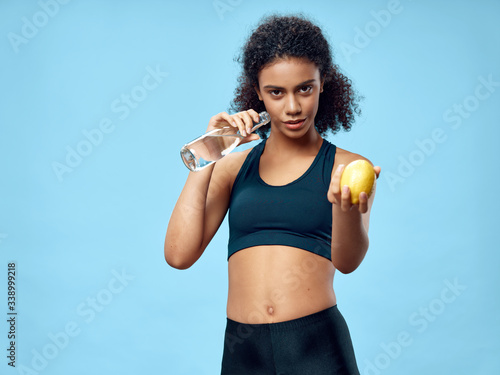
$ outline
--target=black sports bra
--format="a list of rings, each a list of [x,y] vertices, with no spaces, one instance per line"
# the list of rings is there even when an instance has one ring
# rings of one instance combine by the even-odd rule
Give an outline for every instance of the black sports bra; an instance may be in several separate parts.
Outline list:
[[[253,148],[247,156],[234,182],[230,198],[229,213],[229,229],[228,258],[236,252],[249,247],[261,245],[284,245],[299,248],[316,254],[331,260],[332,205],[327,198],[327,193],[329,186],[337,147],[324,139],[320,149],[313,162],[306,172],[300,177],[291,183],[281,186],[272,186],[267,184],[260,178],[259,171],[260,158],[266,143],[266,139]]]

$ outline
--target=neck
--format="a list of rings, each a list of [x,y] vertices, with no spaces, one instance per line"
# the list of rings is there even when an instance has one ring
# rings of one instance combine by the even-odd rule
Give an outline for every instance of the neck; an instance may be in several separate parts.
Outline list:
[[[276,152],[281,154],[285,153],[291,153],[295,154],[302,151],[306,153],[310,153],[312,151],[317,151],[323,142],[322,138],[314,127],[303,136],[299,138],[294,138],[288,137],[282,133],[277,132],[273,134],[272,130],[266,144]]]

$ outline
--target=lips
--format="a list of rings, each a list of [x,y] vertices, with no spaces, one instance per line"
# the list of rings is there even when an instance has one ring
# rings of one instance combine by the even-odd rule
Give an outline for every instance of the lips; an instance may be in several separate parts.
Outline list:
[[[297,129],[301,127],[305,121],[305,119],[300,119],[298,120],[288,121],[284,122],[287,127],[287,128],[292,129],[292,130]]]

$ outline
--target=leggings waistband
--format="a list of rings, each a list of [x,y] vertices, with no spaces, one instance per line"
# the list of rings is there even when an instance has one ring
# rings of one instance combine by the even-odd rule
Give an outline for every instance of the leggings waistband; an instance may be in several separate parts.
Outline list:
[[[250,327],[253,329],[267,329],[273,332],[283,331],[300,328],[312,324],[318,323],[325,320],[328,320],[340,314],[337,305],[331,307],[321,311],[292,320],[273,323],[261,323],[257,324],[247,323],[241,323],[227,318],[227,328],[230,330],[240,329],[244,327]]]

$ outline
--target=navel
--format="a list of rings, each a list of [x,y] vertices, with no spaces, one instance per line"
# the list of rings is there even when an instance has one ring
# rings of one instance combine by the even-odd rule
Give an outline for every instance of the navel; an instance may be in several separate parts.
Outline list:
[[[268,306],[268,307],[267,311],[269,315],[273,315],[274,311],[273,307],[272,306]]]

